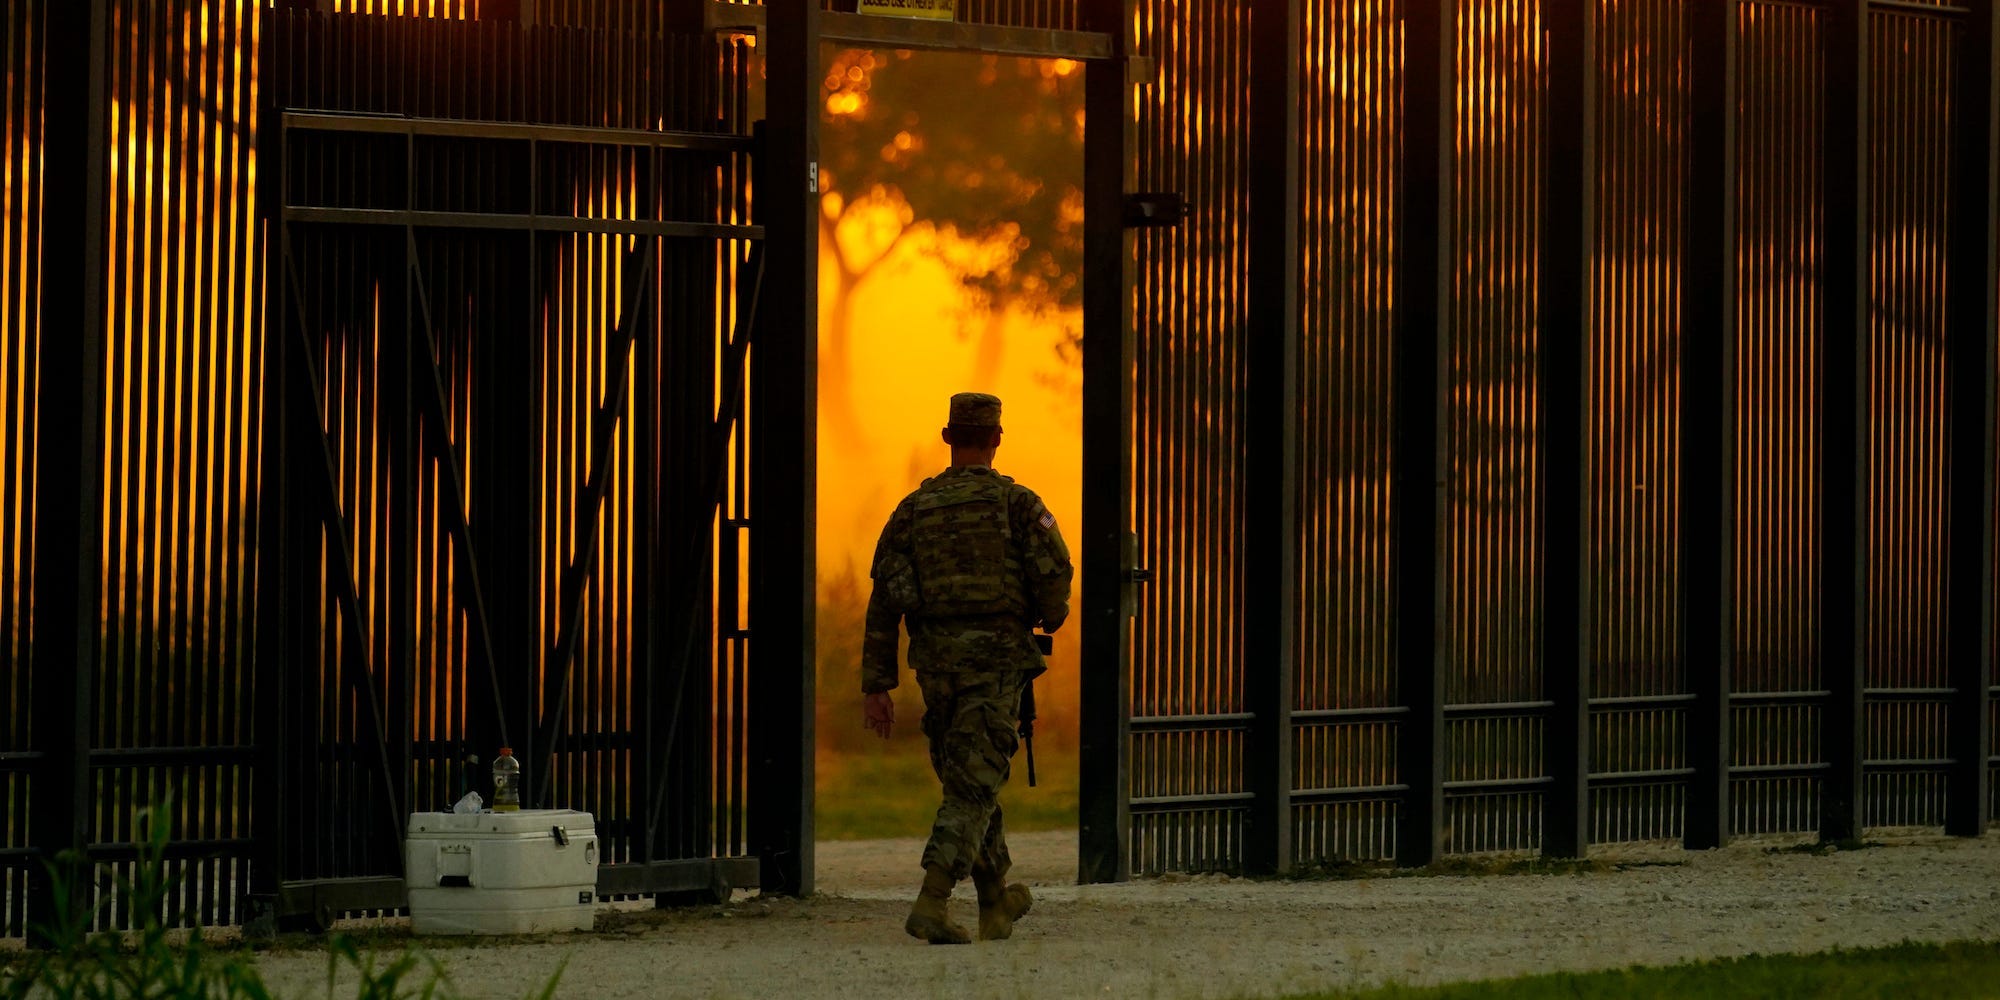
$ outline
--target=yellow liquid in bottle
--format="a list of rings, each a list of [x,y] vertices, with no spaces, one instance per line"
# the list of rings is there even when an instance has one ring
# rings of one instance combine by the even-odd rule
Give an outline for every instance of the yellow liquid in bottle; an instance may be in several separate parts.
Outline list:
[[[518,762],[510,755],[504,755],[495,761],[493,777],[494,783],[494,801],[491,807],[494,812],[511,812],[520,810],[520,794],[521,770]]]

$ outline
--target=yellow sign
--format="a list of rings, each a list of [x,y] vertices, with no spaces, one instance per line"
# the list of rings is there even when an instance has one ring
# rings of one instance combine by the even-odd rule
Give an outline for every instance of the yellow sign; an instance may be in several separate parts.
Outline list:
[[[955,8],[957,0],[858,0],[858,13],[864,14],[903,17],[950,21],[955,19]]]

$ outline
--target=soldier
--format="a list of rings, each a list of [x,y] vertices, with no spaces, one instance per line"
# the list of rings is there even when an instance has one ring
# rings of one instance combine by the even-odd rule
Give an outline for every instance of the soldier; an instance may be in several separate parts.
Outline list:
[[[951,447],[951,465],[901,501],[887,522],[874,555],[862,666],[865,725],[886,740],[893,722],[892,688],[898,686],[898,621],[907,621],[910,660],[927,706],[921,724],[944,796],[923,855],[924,884],[904,927],[911,936],[934,943],[968,943],[969,936],[945,911],[953,886],[970,874],[978,891],[980,938],[1004,939],[1033,902],[1026,886],[1004,882],[1011,864],[996,795],[1008,776],[1015,749],[1022,690],[1047,667],[1034,644],[1033,628],[1054,632],[1067,618],[1072,569],[1069,554],[1053,516],[1033,491],[992,470],[1001,435],[1001,401],[984,393],[954,394],[942,439]]]

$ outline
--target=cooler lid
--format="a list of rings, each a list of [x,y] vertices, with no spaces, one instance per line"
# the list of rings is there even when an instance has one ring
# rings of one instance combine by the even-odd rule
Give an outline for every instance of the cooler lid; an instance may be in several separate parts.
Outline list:
[[[563,827],[569,835],[594,834],[594,818],[591,813],[573,810],[552,810],[524,809],[519,811],[500,812],[486,811],[470,814],[459,814],[444,812],[422,812],[410,814],[407,831],[410,836],[485,834],[510,835],[538,834],[548,835],[554,827]]]

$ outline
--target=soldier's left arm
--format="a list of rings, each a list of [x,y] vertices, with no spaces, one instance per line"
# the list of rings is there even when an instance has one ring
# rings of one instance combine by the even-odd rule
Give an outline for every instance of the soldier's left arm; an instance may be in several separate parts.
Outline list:
[[[1010,501],[1013,534],[1022,546],[1021,558],[1028,591],[1038,617],[1038,624],[1044,631],[1054,632],[1066,621],[1074,572],[1070,553],[1054,515],[1032,490],[1015,484],[1015,491]]]
[[[866,613],[861,662],[861,685],[864,695],[885,692],[896,687],[899,681],[899,629],[903,618],[910,609],[908,593],[914,590],[913,578],[902,579],[911,572],[907,558],[907,534],[910,508],[907,500],[892,513],[879,541],[871,569],[872,588]]]

